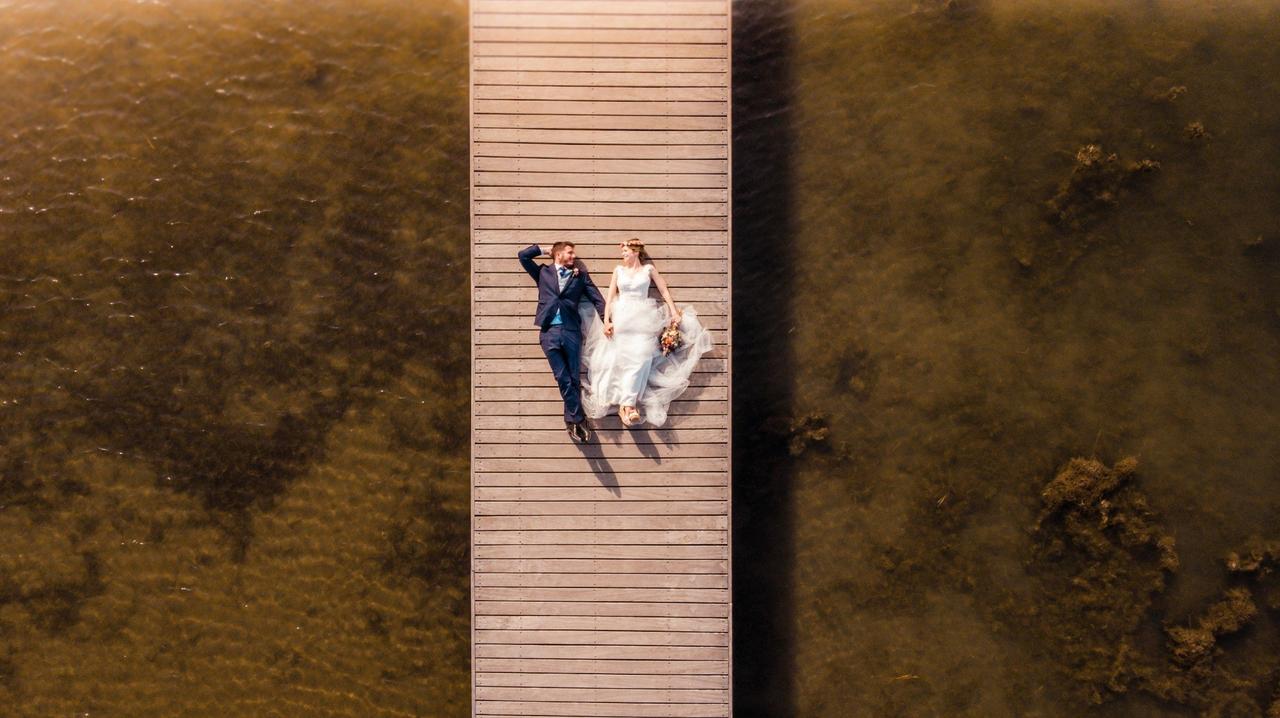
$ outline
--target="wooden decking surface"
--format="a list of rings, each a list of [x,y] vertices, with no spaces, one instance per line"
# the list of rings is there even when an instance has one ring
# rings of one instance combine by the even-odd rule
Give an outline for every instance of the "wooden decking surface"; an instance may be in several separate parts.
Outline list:
[[[582,716],[720,717],[732,715],[730,454],[730,0],[473,0],[471,7],[472,474],[472,711],[475,716]],[[533,282],[516,261],[519,248],[570,238],[604,292],[622,238],[643,237],[679,304],[693,304],[717,341],[662,429],[624,430],[615,415],[597,423],[597,444],[575,446],[564,431],[562,404],[532,321],[536,298]]]

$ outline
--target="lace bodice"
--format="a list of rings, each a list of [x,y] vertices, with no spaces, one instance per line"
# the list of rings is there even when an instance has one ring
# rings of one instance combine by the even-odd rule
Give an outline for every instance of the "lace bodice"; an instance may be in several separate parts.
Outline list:
[[[620,298],[642,298],[647,297],[650,285],[651,264],[643,264],[638,270],[630,270],[621,265],[615,266],[616,284]]]

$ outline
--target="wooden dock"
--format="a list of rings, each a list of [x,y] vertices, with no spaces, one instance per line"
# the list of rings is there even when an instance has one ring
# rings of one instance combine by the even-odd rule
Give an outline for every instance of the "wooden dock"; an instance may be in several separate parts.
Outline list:
[[[472,294],[472,715],[489,717],[542,716],[724,717],[732,715],[730,288],[730,99],[731,17],[729,0],[472,0],[470,14],[470,107]],[[604,291],[618,256],[617,242],[632,236],[643,238],[679,304],[693,304],[717,341],[663,428],[624,429],[614,415],[597,422],[596,444],[575,445],[564,431],[561,401],[533,324],[536,290],[515,256],[525,246],[570,239]]]

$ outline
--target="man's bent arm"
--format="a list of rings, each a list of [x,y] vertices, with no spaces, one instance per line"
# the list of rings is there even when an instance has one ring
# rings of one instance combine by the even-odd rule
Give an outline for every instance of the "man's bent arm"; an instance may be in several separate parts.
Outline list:
[[[534,244],[523,250],[518,253],[518,258],[522,266],[525,270],[536,282],[538,279],[541,265],[532,260],[536,257],[541,255],[542,251],[539,245]]]

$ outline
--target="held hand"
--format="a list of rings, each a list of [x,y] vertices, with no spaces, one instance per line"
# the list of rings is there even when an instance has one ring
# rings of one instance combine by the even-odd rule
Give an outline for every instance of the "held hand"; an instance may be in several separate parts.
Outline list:
[[[606,337],[612,337],[614,330],[614,326],[612,321],[607,321],[604,326],[604,333]]]

